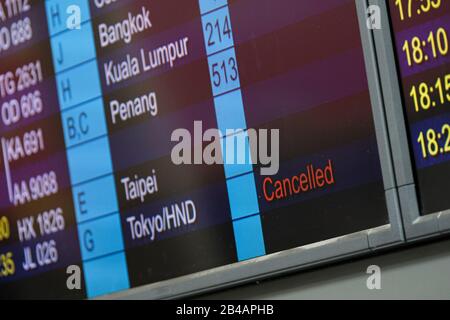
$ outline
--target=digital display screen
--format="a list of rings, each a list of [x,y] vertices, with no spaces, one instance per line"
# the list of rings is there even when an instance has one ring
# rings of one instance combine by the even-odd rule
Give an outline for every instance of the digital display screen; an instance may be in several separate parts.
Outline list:
[[[0,0],[0,133],[1,139],[0,182],[0,296],[4,298],[91,298],[202,271],[389,224],[388,214],[355,0],[45,0]],[[449,91],[443,53],[447,48],[443,35],[448,23],[448,1],[425,16],[433,18],[430,30],[438,58],[408,70],[406,81],[419,85],[417,74],[430,86],[439,80],[444,98]],[[411,115],[428,118],[417,125],[438,131],[447,118],[441,105]],[[81,290],[68,290],[67,282],[69,266],[81,268],[83,283]],[[445,154],[420,163],[440,180]],[[415,18],[395,25],[404,29],[420,20]]]
[[[450,114],[448,108],[450,104],[450,64],[449,43],[450,23],[450,2],[443,0],[389,0],[389,7],[397,55],[398,68],[400,73],[404,104],[411,148],[413,152],[416,180],[422,215],[432,214],[450,209],[450,198],[448,192],[447,184],[450,178]]]

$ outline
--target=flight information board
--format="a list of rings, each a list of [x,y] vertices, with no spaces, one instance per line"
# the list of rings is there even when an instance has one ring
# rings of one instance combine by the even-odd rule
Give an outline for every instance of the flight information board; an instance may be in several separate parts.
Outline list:
[[[450,114],[448,108],[450,101],[450,63],[449,44],[450,22],[450,1],[438,0],[389,0],[389,8],[395,42],[396,55],[401,81],[401,85],[410,143],[414,160],[416,182],[419,198],[420,214],[425,215],[436,213],[450,209],[450,199],[446,185],[450,177]]]
[[[26,297],[91,298],[239,262],[390,224],[355,0],[93,0],[0,0],[0,131],[2,156],[0,162],[0,295],[5,298]],[[81,267],[83,279],[81,291],[67,289],[67,266]],[[204,156],[214,140],[224,164],[208,163]],[[445,49],[440,29],[431,28],[437,52]],[[259,158],[254,160],[255,131],[260,142],[266,132],[269,148],[260,143]],[[442,89],[446,78],[439,68]],[[236,140],[244,143],[234,150]],[[443,16],[442,8],[434,13]]]

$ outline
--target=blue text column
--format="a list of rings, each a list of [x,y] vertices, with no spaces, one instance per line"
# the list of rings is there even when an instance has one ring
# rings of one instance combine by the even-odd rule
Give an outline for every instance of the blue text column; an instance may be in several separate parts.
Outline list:
[[[225,171],[238,258],[241,261],[265,255],[265,249],[257,193],[254,176],[241,89],[240,84],[238,66],[235,51],[231,22],[227,0],[199,0],[205,45],[207,54],[217,122],[218,128],[223,135],[221,139]]]
[[[96,57],[96,53],[88,0],[46,0],[46,9],[59,99],[72,187],[86,287],[89,298],[129,288],[129,281],[117,198],[105,116],[104,112],[101,87]],[[67,29],[66,22],[74,6],[80,9],[81,17],[81,25],[77,28]]]

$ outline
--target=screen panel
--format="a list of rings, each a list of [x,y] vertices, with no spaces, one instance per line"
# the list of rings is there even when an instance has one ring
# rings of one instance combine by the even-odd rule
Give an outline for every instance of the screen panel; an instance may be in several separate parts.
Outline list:
[[[367,42],[368,33],[361,32],[355,1],[194,0],[184,1],[38,1],[0,1],[2,42],[0,73],[2,119],[1,200],[1,297],[45,297],[90,298],[156,283],[154,297],[161,297],[156,288],[159,282],[221,267],[216,281],[199,279],[173,284],[181,295],[195,286],[205,288],[242,280],[371,249],[369,234],[379,227],[397,235],[389,243],[402,240],[397,231],[388,229],[396,213],[395,198],[387,189],[376,136],[383,135],[373,118],[373,91],[369,92],[369,80],[376,72],[367,68],[361,39]],[[83,284],[80,290],[68,290],[67,266],[81,269]],[[208,164],[208,155],[222,163]],[[274,263],[274,252],[285,259]],[[241,268],[254,268],[248,274]],[[313,251],[304,246],[315,244]]]
[[[420,211],[423,216],[450,209],[450,202],[445,186],[450,174],[449,159],[449,144],[450,138],[449,115],[446,108],[450,102],[449,88],[450,84],[448,49],[448,33],[450,18],[450,4],[446,1],[395,1],[389,1],[390,14],[394,34],[397,59],[400,72],[403,97],[410,142],[414,157],[415,174],[420,203]]]
[[[448,174],[446,144],[446,135],[448,115],[445,110],[448,103],[445,81],[448,72],[447,29],[449,6],[447,1],[388,1],[374,0],[369,3],[381,7],[381,19],[389,23],[389,27],[374,31],[374,36],[386,111],[396,176],[406,237],[411,241],[447,233],[450,229],[450,213],[446,192],[441,190],[445,184],[445,178]]]

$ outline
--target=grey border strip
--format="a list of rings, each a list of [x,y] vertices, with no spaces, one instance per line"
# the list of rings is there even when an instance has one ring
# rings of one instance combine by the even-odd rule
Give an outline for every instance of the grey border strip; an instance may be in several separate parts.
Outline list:
[[[386,119],[383,102],[382,86],[380,82],[377,59],[374,43],[373,32],[367,28],[367,14],[368,2],[365,0],[355,0],[357,9],[365,61],[374,121],[380,159],[389,214],[390,228],[376,229],[369,232],[370,247],[384,246],[388,244],[404,240],[399,201],[396,188],[397,184],[393,165],[391,145],[389,140]]]
[[[389,215],[390,224],[312,244],[272,254],[248,261],[233,264],[173,279],[143,286],[101,297],[97,299],[177,299],[242,284],[309,268],[330,262],[364,254],[372,251],[402,243],[404,239],[402,230],[399,201],[395,183],[394,169],[391,158],[391,153],[383,108],[380,83],[376,66],[376,58],[373,45],[372,32],[366,28],[366,0],[355,0],[357,9],[365,58],[377,137],[379,141],[379,149]]]
[[[380,30],[374,30],[374,35],[377,58],[380,72],[380,79],[382,79],[382,90],[387,119],[388,129],[392,151],[396,177],[399,189],[399,194],[406,237],[410,241],[441,234],[450,231],[450,210],[429,215],[421,216],[419,206],[413,172],[413,168],[409,143],[407,135],[406,120],[404,115],[401,94],[400,90],[396,65],[394,43],[389,25],[389,20],[387,4],[386,0],[369,0],[369,4],[378,5],[381,9],[381,16],[383,28]]]
[[[360,232],[280,252],[248,261],[225,266],[170,280],[135,288],[124,292],[119,292],[99,299],[172,299],[183,298],[198,294],[264,279],[317,266],[331,261],[335,261],[369,252],[368,231]]]

